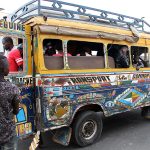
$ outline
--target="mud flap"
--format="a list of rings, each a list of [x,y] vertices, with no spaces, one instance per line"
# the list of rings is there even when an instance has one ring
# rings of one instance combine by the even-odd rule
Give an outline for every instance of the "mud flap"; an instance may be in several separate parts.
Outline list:
[[[142,110],[141,114],[143,118],[144,117],[146,119],[150,119],[150,106],[146,106],[148,107],[143,107]]]
[[[37,131],[37,132],[34,137],[29,148],[29,150],[37,150],[35,149],[39,146],[40,138],[40,131]]]
[[[72,128],[68,127],[64,127],[64,128],[57,129],[57,130],[52,139],[53,141],[62,145],[67,146],[69,145],[71,137],[72,132]]]

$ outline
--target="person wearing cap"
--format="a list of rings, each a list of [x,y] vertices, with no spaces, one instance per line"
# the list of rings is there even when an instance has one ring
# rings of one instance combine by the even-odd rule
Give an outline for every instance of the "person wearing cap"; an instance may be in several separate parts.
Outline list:
[[[22,69],[23,67],[23,58],[22,58],[19,50],[14,47],[13,41],[11,37],[5,37],[2,39],[2,43],[4,48],[8,53],[6,57],[7,57],[9,64],[9,68],[10,72],[15,72],[19,71],[20,66]]]
[[[20,94],[20,92],[17,86],[8,81],[7,82],[4,78],[4,76],[7,76],[9,72],[9,65],[6,57],[1,55],[0,56],[0,95],[0,150],[17,150],[18,141],[15,130],[15,126],[14,115],[18,114],[19,110]]]

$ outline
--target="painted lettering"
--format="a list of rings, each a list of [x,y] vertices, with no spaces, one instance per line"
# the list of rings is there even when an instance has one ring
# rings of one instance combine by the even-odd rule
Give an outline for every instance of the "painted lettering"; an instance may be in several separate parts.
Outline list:
[[[0,27],[3,28],[13,30],[21,31],[25,31],[25,26],[22,24],[18,24],[17,22],[17,24],[12,22],[0,21]]]
[[[143,79],[150,78],[150,74],[134,74],[133,77],[134,80],[139,79]]]
[[[92,80],[93,82],[92,77],[86,77],[87,81],[85,82],[92,82]]]
[[[73,83],[77,83],[79,82],[75,79],[77,78],[70,78]]]
[[[101,82],[110,82],[110,80],[109,76],[93,76],[89,77],[84,77],[70,78],[71,81],[75,84],[79,83],[84,84],[94,83]]]

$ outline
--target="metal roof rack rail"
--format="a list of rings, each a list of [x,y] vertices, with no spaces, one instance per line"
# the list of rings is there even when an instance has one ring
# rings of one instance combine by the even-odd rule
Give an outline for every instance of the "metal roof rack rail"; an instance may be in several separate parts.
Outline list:
[[[116,26],[125,28],[129,28],[129,26],[132,26],[136,28],[137,30],[142,31],[149,31],[146,29],[150,29],[150,25],[142,19],[140,19],[124,15],[107,11],[99,9],[92,8],[85,6],[78,5],[76,4],[72,4],[67,2],[63,2],[58,0],[32,0],[32,1],[26,4],[20,8],[12,15],[11,20],[13,22],[23,22],[33,17],[34,16],[43,16],[47,17],[56,18],[66,19],[82,21],[95,23],[98,24],[104,24]]]

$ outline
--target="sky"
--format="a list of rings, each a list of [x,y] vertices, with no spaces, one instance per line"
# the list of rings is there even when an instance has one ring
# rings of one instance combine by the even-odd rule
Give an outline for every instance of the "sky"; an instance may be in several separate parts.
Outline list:
[[[150,1],[148,0],[61,0],[64,1],[69,2],[92,7],[96,8],[113,12],[122,14],[139,18],[144,17],[146,17],[143,19],[150,23]],[[16,10],[16,9],[20,7],[26,3],[30,1],[31,0],[0,0],[0,8],[4,8],[6,12],[10,14]]]

